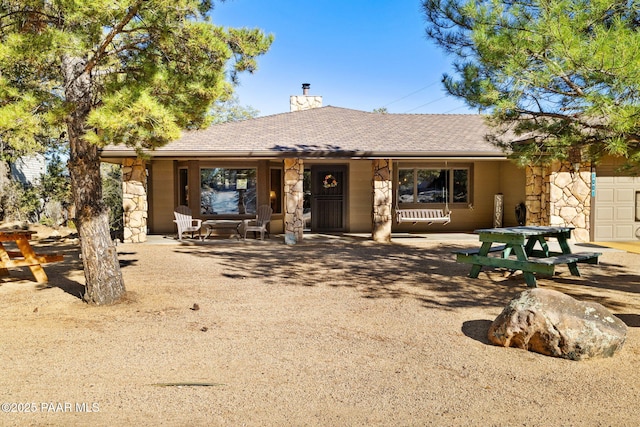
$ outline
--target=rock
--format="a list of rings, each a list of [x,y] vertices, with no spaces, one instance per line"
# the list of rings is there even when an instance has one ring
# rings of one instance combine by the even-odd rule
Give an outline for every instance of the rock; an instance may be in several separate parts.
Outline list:
[[[611,357],[622,348],[626,338],[627,328],[623,321],[614,316],[602,305],[594,302],[583,302],[557,291],[539,288],[535,288],[523,292],[511,301],[494,321],[490,327],[488,335],[489,341],[496,345],[521,348],[546,355],[574,360],[582,360],[595,357]]]

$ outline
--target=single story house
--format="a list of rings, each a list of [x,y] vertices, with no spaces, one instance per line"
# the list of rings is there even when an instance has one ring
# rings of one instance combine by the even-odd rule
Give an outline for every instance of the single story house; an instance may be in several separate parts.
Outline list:
[[[571,225],[575,227],[574,239],[578,241],[607,240],[629,240],[640,238],[640,181],[634,177],[620,175],[614,161],[610,160],[597,167],[579,159],[571,163],[521,168],[509,161],[504,153],[484,138],[490,131],[482,115],[382,114],[322,105],[322,97],[309,95],[306,83],[302,95],[290,96],[291,112],[215,125],[203,130],[185,132],[181,138],[151,152],[141,160],[131,148],[109,145],[102,150],[102,161],[122,163],[123,169],[125,242],[144,242],[148,234],[174,233],[173,212],[176,205],[188,205],[197,219],[239,219],[254,216],[258,206],[268,204],[273,210],[270,233],[283,233],[288,244],[304,239],[304,231],[370,233],[375,241],[390,241],[392,231],[467,232],[496,225],[511,226],[520,223],[515,206],[526,205],[526,225]],[[422,209],[426,207],[451,211],[451,222],[447,224],[397,223],[395,212],[399,209]]]

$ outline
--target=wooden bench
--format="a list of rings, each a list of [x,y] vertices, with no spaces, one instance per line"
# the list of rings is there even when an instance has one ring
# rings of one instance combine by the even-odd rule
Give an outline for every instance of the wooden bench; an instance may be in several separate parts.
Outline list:
[[[18,251],[5,251],[11,259],[11,263],[7,266],[11,268],[15,267],[19,267],[35,265],[32,261],[26,261],[22,253]],[[59,262],[64,260],[64,256],[57,254],[49,254],[45,255],[36,255],[33,259],[37,263],[44,264],[46,263]]]
[[[419,222],[425,222],[429,225],[434,223],[447,224],[451,221],[451,213],[450,211],[446,213],[443,209],[396,209],[396,220],[398,224],[405,222],[411,222],[415,224]]]
[[[478,255],[480,251],[480,248],[476,248],[472,249],[466,249],[453,252],[456,254],[467,255],[467,256],[474,255]],[[506,245],[496,245],[498,246],[493,246],[489,249],[489,253],[503,251],[506,247]]]
[[[528,286],[535,286],[535,279],[532,274],[534,273],[551,276],[555,273],[555,266],[561,264],[567,264],[572,275],[577,276],[581,276],[576,264],[581,263],[598,264],[598,257],[602,254],[597,252],[582,252],[566,254],[554,254],[548,257],[544,257],[540,258],[532,257],[526,260],[520,260],[506,257],[508,256],[499,257],[479,256],[479,249],[466,250],[456,251],[457,257],[457,262],[497,268],[505,268],[513,271],[520,270],[524,272]],[[494,252],[503,251],[508,248],[502,245],[491,248],[489,252]],[[477,277],[478,269],[472,270],[471,277]]]
[[[563,254],[555,255],[544,258],[531,258],[529,262],[534,262],[542,264],[552,265],[565,264],[581,263],[598,264],[598,257],[603,254],[596,252],[576,252],[578,253]]]

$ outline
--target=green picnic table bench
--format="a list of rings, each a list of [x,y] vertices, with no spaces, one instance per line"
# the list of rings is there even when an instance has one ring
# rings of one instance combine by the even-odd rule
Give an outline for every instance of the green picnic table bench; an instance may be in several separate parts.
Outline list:
[[[572,253],[568,241],[574,227],[520,226],[516,227],[494,228],[476,230],[482,245],[478,248],[455,251],[457,262],[472,264],[469,276],[473,278],[477,278],[483,266],[523,271],[527,287],[537,287],[535,274],[554,275],[555,265],[567,264],[572,275],[581,276],[577,264],[582,263],[597,264],[601,253],[595,252],[582,252]],[[550,252],[547,242],[547,238],[557,238],[562,252]],[[490,253],[500,252],[500,256],[490,256]]]

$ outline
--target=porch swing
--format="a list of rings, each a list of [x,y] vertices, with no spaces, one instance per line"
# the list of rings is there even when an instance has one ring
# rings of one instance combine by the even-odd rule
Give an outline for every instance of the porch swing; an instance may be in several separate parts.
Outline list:
[[[414,209],[399,209],[396,203],[396,220],[398,224],[405,222],[410,222],[414,224],[421,223],[427,223],[427,225],[438,224],[447,225],[451,220],[451,212],[448,208],[448,203],[446,203],[445,209],[426,208]]]
[[[414,225],[418,223],[427,223],[427,225],[438,224],[447,225],[451,220],[451,212],[448,205],[448,194],[445,193],[445,209],[428,208],[408,209],[400,209],[398,206],[398,200],[399,198],[396,189],[395,207],[396,217],[396,221],[399,225],[404,222],[410,222]]]

